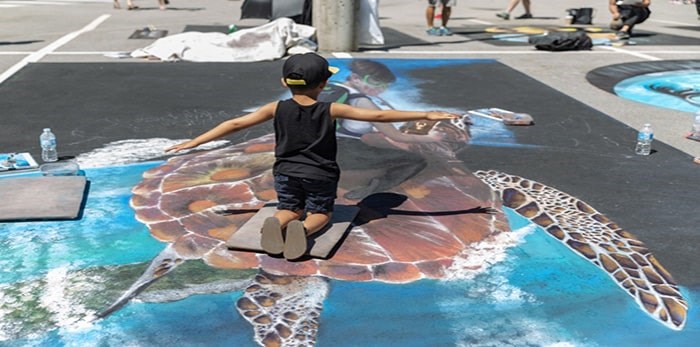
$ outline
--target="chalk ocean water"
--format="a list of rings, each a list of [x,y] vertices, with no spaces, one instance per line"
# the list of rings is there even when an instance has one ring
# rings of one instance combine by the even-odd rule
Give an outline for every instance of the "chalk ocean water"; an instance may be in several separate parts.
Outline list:
[[[682,287],[691,307],[686,328],[679,332],[668,329],[648,316],[604,273],[566,248],[539,228],[507,209],[507,215],[513,231],[496,244],[476,245],[472,257],[445,280],[422,280],[407,284],[331,281],[331,290],[324,303],[317,346],[693,346],[700,337],[700,319],[695,308],[700,292]],[[58,323],[51,329],[12,340],[12,330],[22,321],[11,323],[13,298],[0,295],[0,346],[254,346],[252,326],[240,317],[234,303],[241,294],[240,290],[217,294],[192,295],[182,300],[163,303],[132,302],[106,319],[95,321],[71,319],[83,308],[73,306],[62,295],[66,282],[62,280],[68,271],[99,265],[121,265],[150,261],[165,245],[151,237],[145,226],[136,221],[129,205],[130,189],[139,182],[144,171],[162,162],[84,169],[91,185],[83,219],[78,221],[11,223],[0,224],[0,286],[9,286],[17,282],[43,278],[48,284],[40,289],[41,305],[49,307]],[[480,270],[465,270],[486,263]],[[149,140],[144,140],[135,147],[142,148]]]
[[[621,97],[647,104],[691,113],[700,111],[700,72],[693,70],[684,70],[682,71],[672,71],[652,73],[632,77],[619,82],[614,88],[614,92]]]

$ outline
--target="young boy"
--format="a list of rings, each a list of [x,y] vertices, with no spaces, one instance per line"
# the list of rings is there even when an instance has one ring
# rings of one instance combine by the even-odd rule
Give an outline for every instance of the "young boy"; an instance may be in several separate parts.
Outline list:
[[[337,146],[335,130],[337,118],[374,122],[395,122],[421,119],[438,120],[459,119],[458,115],[446,112],[414,112],[391,110],[378,110],[362,109],[339,103],[318,102],[317,98],[327,84],[327,80],[337,69],[329,66],[325,58],[313,53],[293,55],[284,63],[282,84],[291,90],[292,99],[272,102],[249,114],[225,121],[194,139],[166,148],[168,152],[193,148],[236,131],[250,127],[272,119],[274,125],[276,145],[273,172],[278,200],[277,211],[274,216],[266,219],[263,223],[261,245],[268,254],[283,254],[288,261],[302,257],[307,249],[307,237],[323,228],[329,222],[333,210],[340,173],[336,160]],[[304,221],[299,221],[306,213]],[[286,228],[286,233],[281,232]]]

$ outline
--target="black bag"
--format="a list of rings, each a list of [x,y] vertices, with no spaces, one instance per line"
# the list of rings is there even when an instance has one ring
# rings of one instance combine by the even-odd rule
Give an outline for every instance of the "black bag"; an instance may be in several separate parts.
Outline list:
[[[590,50],[593,46],[591,38],[583,31],[577,31],[573,32],[551,32],[541,36],[534,36],[529,38],[529,43],[534,45],[539,50],[557,51],[578,50]]]
[[[572,17],[570,24],[588,25],[592,24],[594,12],[594,8],[590,8],[586,7],[588,8],[568,9],[566,10],[569,16]]]

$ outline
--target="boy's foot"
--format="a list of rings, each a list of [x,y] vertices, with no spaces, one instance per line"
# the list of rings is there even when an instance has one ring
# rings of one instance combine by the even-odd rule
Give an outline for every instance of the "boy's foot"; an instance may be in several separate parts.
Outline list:
[[[286,234],[286,240],[284,244],[284,257],[288,260],[294,260],[300,258],[306,253],[307,247],[307,243],[306,230],[303,225],[303,222],[296,220],[291,222],[287,225]]]
[[[526,13],[520,16],[514,18],[516,19],[532,19],[533,17],[531,13]]]
[[[628,40],[630,37],[629,33],[621,31],[620,31],[616,33],[616,36],[617,40]]]
[[[265,219],[262,227],[261,246],[266,253],[275,255],[280,254],[284,251],[284,242],[281,228],[280,223],[278,219],[274,217],[269,217]]]
[[[443,26],[439,28],[439,32],[441,36],[451,36],[452,34],[452,32],[446,27]]]
[[[441,36],[439,28],[435,27],[429,28],[431,29],[426,30],[426,33],[431,36]]]
[[[506,12],[500,12],[502,13],[497,13],[496,16],[505,20],[509,20],[510,18],[510,14]]]

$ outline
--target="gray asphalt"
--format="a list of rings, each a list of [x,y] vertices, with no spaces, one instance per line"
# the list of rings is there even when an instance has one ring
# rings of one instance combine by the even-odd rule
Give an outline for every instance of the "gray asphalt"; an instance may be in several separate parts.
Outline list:
[[[371,51],[349,52],[353,57],[494,58],[634,128],[638,128],[649,121],[654,127],[656,139],[672,146],[695,157],[700,157],[700,143],[686,139],[682,136],[690,129],[691,121],[689,114],[642,104],[619,98],[588,83],[585,78],[587,72],[598,67],[627,62],[684,59],[699,59],[700,49],[697,45],[643,45],[619,47],[596,47],[590,52],[540,52],[529,46],[497,46],[477,40],[471,40],[459,35],[435,37],[425,35],[425,1],[381,0],[379,10],[382,26],[431,43]],[[103,53],[129,51],[146,46],[151,40],[127,39],[136,30],[150,25],[174,33],[182,32],[186,25],[225,25],[254,26],[266,23],[263,19],[239,19],[242,1],[208,0],[174,0],[167,11],[158,10],[156,1],[135,0],[140,10],[127,11],[123,0],[121,10],[113,9],[109,0],[62,0],[61,4],[51,4],[52,1],[40,1],[23,5],[6,0],[0,0],[0,73],[4,73],[0,80],[6,79],[28,62],[97,62],[128,63],[142,60],[107,58]],[[533,13],[536,19],[503,21],[493,15],[505,7],[507,1],[477,0],[461,0],[455,5],[449,26],[455,31],[486,24],[513,26],[563,24],[566,8],[592,7],[596,10],[594,24],[603,25],[609,22],[610,18],[605,1],[577,0],[533,1]],[[642,30],[690,38],[700,39],[699,21],[693,5],[676,5],[656,0],[652,4],[652,17],[637,28]],[[94,29],[76,33],[94,21],[100,22]],[[517,15],[523,12],[519,6],[513,13]],[[74,38],[65,36],[76,32]]]

